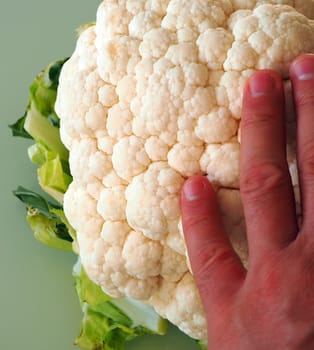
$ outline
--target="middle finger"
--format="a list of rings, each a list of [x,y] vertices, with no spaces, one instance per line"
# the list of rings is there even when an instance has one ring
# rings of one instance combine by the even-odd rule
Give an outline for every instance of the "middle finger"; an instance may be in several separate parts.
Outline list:
[[[285,245],[295,237],[297,230],[293,191],[286,158],[285,124],[284,105],[284,94],[282,80],[278,73],[268,71],[260,71],[253,74],[249,80],[244,92],[241,131],[241,141],[240,186],[246,220],[250,254],[251,259],[272,249],[277,249]]]

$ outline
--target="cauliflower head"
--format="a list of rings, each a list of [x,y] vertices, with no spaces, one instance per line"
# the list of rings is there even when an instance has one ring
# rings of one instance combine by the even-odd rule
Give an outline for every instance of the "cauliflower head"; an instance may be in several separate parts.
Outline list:
[[[73,181],[64,197],[64,208],[67,217],[76,231],[82,263],[89,277],[112,297],[128,296],[151,304],[161,316],[165,317],[190,336],[197,339],[206,339],[206,322],[198,293],[191,273],[181,226],[179,200],[180,189],[185,179],[193,174],[205,174],[216,187],[226,228],[236,250],[245,265],[248,259],[244,219],[239,190],[239,150],[242,89],[247,78],[254,70],[266,68],[277,70],[286,80],[290,63],[301,53],[314,52],[314,0],[105,0],[99,5],[96,24],[84,31],[79,38],[75,51],[61,72],[56,108],[61,120],[61,138],[70,152],[70,165]],[[295,189],[298,194],[294,138],[294,118],[288,120],[288,160]]]

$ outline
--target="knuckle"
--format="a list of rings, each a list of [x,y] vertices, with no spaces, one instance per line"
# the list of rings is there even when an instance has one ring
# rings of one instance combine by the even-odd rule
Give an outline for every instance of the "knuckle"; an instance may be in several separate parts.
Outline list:
[[[198,285],[201,290],[201,292],[207,290],[208,286],[208,282],[214,278],[215,273],[219,268],[220,272],[226,265],[231,265],[234,261],[234,256],[229,247],[221,242],[216,242],[210,241],[201,248],[197,254],[195,261],[193,265],[193,270],[194,276],[198,283]]]
[[[187,217],[184,218],[184,232],[186,233],[193,232],[197,232],[204,229],[208,229],[209,222],[207,221],[209,220],[207,216],[203,215],[199,215],[195,214],[196,215],[191,215]]]
[[[299,232],[295,243],[295,247],[296,251],[301,252],[302,252],[302,258],[305,259],[311,259],[313,262],[313,268],[314,266],[314,242],[312,234],[313,233],[314,221],[311,217],[308,221],[308,219],[303,221],[302,225]],[[313,281],[314,279],[314,267],[313,269]]]
[[[275,162],[263,162],[252,166],[246,170],[242,172],[240,183],[240,188],[241,192],[244,196],[251,197],[256,199],[266,195],[275,190],[281,187],[286,184],[289,178],[288,171],[281,166]]]
[[[274,121],[274,116],[270,113],[266,113],[262,111],[254,111],[254,113],[252,112],[248,113],[244,113],[243,117],[241,121],[241,129],[243,130],[252,129],[250,128],[256,129],[262,127],[271,123]]]
[[[311,140],[308,145],[306,145],[302,148],[304,148],[301,161],[299,167],[302,174],[301,175],[304,179],[305,181],[314,183],[314,152],[313,141]]]
[[[307,110],[313,112],[314,110],[314,92],[310,91],[312,90],[307,90],[306,92],[302,93],[297,93],[295,99],[297,108],[301,110]]]

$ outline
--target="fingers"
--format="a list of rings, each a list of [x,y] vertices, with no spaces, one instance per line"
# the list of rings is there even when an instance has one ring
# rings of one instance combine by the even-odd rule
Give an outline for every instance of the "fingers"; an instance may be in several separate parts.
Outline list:
[[[250,256],[251,261],[271,249],[276,249],[282,247],[295,238],[297,231],[293,191],[286,160],[286,150],[284,104],[284,95],[281,77],[277,73],[269,71],[260,71],[253,74],[249,80],[244,92],[241,130],[240,186],[247,226]]]
[[[181,199],[182,215],[183,227],[194,277],[198,286],[205,309],[213,311],[214,304],[220,304],[219,300],[223,303],[230,299],[241,283],[245,272],[229,241],[222,224],[219,208],[216,200],[214,191],[206,178],[201,176],[195,176],[188,179],[183,188]]]
[[[314,211],[314,55],[303,55],[296,60],[291,67],[291,71],[290,72],[293,86],[296,110],[297,114],[297,145],[298,165],[301,190],[303,218],[303,227],[307,226],[313,229],[314,219],[313,215]]]

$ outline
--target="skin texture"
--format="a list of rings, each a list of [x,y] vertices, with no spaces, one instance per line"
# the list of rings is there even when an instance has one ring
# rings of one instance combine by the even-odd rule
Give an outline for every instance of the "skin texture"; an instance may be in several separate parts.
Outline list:
[[[206,178],[201,176],[190,177],[184,184],[181,199],[184,232],[193,272],[207,317],[208,350],[254,350],[314,349],[314,131],[314,55],[303,55],[296,59],[291,66],[290,70],[297,116],[297,146],[298,166],[301,189],[302,209],[303,220],[301,226],[297,224],[292,186],[286,161],[283,84],[279,75],[271,71],[260,71],[253,74],[248,81],[244,90],[241,135],[240,187],[247,227],[250,262],[248,269],[244,269],[234,251],[224,230],[214,190]]]

